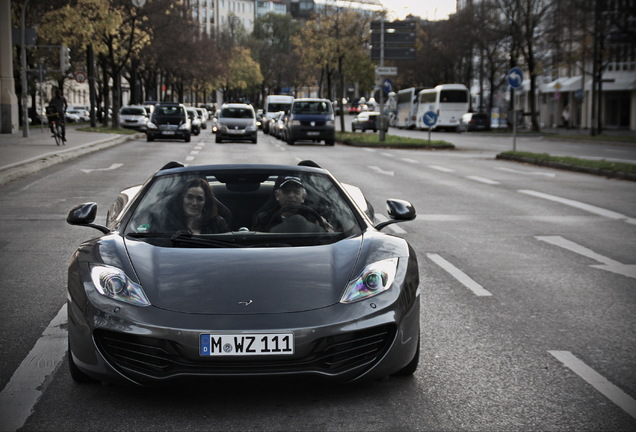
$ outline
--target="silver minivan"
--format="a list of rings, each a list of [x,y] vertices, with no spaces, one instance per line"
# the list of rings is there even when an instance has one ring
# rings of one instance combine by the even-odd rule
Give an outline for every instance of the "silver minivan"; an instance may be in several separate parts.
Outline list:
[[[220,143],[225,140],[230,141],[239,141],[248,140],[255,144],[257,143],[257,128],[255,111],[251,105],[238,103],[222,104],[222,106],[218,114],[216,136],[216,143]]]

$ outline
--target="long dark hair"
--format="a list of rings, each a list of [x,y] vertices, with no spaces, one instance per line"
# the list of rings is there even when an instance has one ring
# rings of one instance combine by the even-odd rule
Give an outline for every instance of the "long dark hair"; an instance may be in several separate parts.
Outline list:
[[[213,192],[208,182],[204,179],[199,177],[190,180],[186,182],[175,197],[171,201],[170,208],[173,213],[178,216],[180,220],[185,220],[185,214],[183,208],[183,199],[189,189],[193,187],[199,187],[204,191],[205,203],[202,213],[202,225],[203,225],[210,220],[218,216],[218,209]]]

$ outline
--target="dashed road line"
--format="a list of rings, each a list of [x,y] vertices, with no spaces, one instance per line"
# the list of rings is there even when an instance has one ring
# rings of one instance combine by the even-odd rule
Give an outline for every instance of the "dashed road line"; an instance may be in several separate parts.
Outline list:
[[[636,224],[636,219],[627,216],[623,214],[581,202],[560,197],[531,190],[518,190],[518,192],[524,194],[556,202],[585,211],[611,219],[616,220],[623,220],[628,223],[632,224]]]
[[[556,177],[556,173],[547,173],[535,171],[526,171],[520,170],[504,167],[497,167],[496,169],[517,174],[540,176],[552,177],[552,178]]]
[[[636,401],[626,393],[568,351],[554,351],[547,351],[572,371],[591,385],[598,391],[634,418],[636,418]]]
[[[636,279],[636,265],[623,264],[595,252],[583,246],[559,236],[535,236],[536,239],[552,244],[602,263],[601,265],[591,265],[590,267],[604,270],[623,275],[624,276]]]
[[[479,182],[486,184],[492,185],[496,185],[500,184],[500,182],[486,178],[477,176],[466,176],[466,178]]]
[[[433,165],[429,165],[429,168],[439,171],[449,173],[450,173],[455,171],[452,169],[441,166]]]
[[[475,281],[444,258],[437,254],[428,253],[427,256],[430,259],[470,290],[477,296],[483,297],[488,296],[492,296],[492,294]]]

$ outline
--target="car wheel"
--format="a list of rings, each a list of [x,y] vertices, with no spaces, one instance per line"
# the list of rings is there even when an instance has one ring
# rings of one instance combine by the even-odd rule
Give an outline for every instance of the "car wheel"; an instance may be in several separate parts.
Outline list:
[[[184,139],[185,142],[189,142],[191,141],[191,137],[189,133]]]
[[[254,138],[252,141],[253,144],[257,144],[257,138]]]
[[[333,139],[328,139],[330,140],[325,140],[325,144],[328,146],[334,146],[335,144],[335,140]]]
[[[290,137],[287,141],[288,145],[295,145],[295,141],[291,138]]]
[[[75,382],[80,383],[93,383],[98,381],[91,377],[80,370],[74,362],[71,351],[70,346],[70,341],[68,344],[68,356],[69,370],[71,377]]]
[[[394,374],[394,376],[404,376],[413,375],[418,368],[420,353],[420,341],[418,335],[418,342],[415,354],[412,360],[403,368]]]
[[[149,135],[147,135],[147,142],[153,142],[154,140],[154,138]]]

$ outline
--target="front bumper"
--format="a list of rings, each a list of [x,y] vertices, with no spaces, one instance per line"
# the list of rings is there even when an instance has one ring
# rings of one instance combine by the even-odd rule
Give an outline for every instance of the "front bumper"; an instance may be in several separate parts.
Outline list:
[[[158,385],[196,378],[232,376],[297,375],[319,376],[344,381],[383,377],[395,373],[408,364],[415,354],[419,339],[420,305],[419,293],[390,296],[383,300],[379,296],[352,304],[338,304],[322,309],[298,313],[261,315],[198,315],[173,312],[151,307],[141,308],[114,301],[97,294],[89,282],[75,285],[69,278],[68,330],[70,347],[74,362],[80,370],[98,380],[146,385]],[[295,350],[294,355],[231,357],[202,357],[199,353],[199,336],[209,332],[243,334],[286,332],[294,332]],[[87,296],[82,296],[72,295],[83,291]]]

